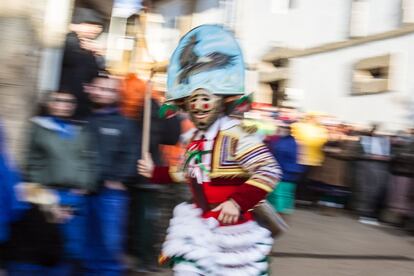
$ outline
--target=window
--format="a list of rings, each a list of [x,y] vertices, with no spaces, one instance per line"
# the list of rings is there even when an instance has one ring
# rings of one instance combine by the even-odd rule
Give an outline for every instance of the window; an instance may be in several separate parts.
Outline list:
[[[352,95],[362,95],[373,94],[377,93],[386,92],[390,90],[389,72],[390,62],[390,55],[385,55],[381,56],[373,57],[361,60],[354,65],[353,76]]]
[[[271,0],[271,12],[274,13],[286,13],[292,8],[293,2],[295,0]]]
[[[270,82],[272,83],[269,83],[272,90],[272,106],[281,106],[282,104],[286,99],[286,93],[285,93],[287,81],[286,79],[281,79],[281,80]]]
[[[288,58],[281,58],[274,60],[272,63],[274,67],[279,68],[287,68],[289,66],[289,62]]]
[[[405,23],[414,23],[414,0],[403,0],[402,3],[402,14],[403,12],[402,18],[402,22]]]
[[[370,9],[370,4],[369,0],[354,0],[352,3],[350,23],[350,36],[353,37],[362,37],[367,35],[368,33]]]
[[[267,63],[261,63],[260,66],[259,81],[267,86],[267,89],[260,89],[266,93],[266,99],[268,99],[267,103],[272,103],[273,106],[279,106],[287,99],[285,91],[289,78],[289,59],[282,57],[278,57]]]

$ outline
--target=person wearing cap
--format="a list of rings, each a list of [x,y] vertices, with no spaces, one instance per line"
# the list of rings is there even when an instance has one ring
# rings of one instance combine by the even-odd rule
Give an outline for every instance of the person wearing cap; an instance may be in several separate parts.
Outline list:
[[[281,168],[283,176],[281,181],[273,191],[266,199],[274,206],[275,210],[286,217],[294,211],[296,184],[304,168],[298,162],[299,155],[298,152],[298,146],[294,138],[291,134],[291,121],[282,121],[278,124],[277,133],[277,139],[272,140],[269,145],[271,151],[278,162]]]
[[[238,119],[229,116],[232,109],[247,104],[244,95],[244,65],[239,46],[231,34],[218,25],[201,25],[185,35],[172,56],[168,72],[168,82],[167,101],[187,111],[196,128],[187,144],[186,151],[182,165],[178,168],[154,166],[151,158],[147,156],[138,162],[137,168],[140,174],[149,178],[155,183],[188,182],[193,196],[193,204],[183,203],[174,208],[174,216],[171,221],[160,259],[161,263],[170,262],[176,275],[268,275],[268,266],[266,258],[272,247],[273,240],[270,231],[257,223],[251,210],[271,192],[280,177],[280,171],[277,162],[267,148],[251,129],[244,127]]]
[[[75,112],[73,116],[77,119],[85,119],[90,113],[90,102],[88,97],[84,90],[84,84],[91,82],[93,78],[97,76],[99,70],[104,69],[103,50],[96,41],[97,38],[101,33],[103,29],[103,20],[99,14],[92,10],[84,8],[79,8],[75,10],[70,28],[71,32],[67,34],[64,47],[60,83],[60,90],[64,90],[70,92],[76,97],[77,105]]]

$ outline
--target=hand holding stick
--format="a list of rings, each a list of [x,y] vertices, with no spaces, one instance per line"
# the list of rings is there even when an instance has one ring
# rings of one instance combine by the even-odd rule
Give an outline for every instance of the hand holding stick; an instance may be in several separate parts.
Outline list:
[[[153,175],[154,168],[154,164],[152,159],[149,153],[146,153],[143,159],[138,160],[137,165],[137,173],[147,178],[151,178]]]

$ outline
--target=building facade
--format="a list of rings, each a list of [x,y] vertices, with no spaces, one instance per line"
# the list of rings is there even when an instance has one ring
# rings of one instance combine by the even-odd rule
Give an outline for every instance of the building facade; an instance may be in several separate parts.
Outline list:
[[[307,1],[286,1],[294,6],[289,6],[279,18],[272,22],[281,22],[280,18],[293,24],[293,29],[288,23],[284,24],[285,31],[279,29],[271,33],[278,33],[281,40],[277,42],[277,35],[268,38],[268,45],[274,45],[273,49],[262,51],[262,63],[259,62],[259,80],[258,99],[263,102],[280,105],[293,105],[305,111],[318,111],[336,116],[341,121],[366,124],[378,122],[383,124],[385,128],[392,130],[402,129],[412,125],[412,110],[414,99],[414,81],[410,76],[414,62],[411,46],[414,42],[414,27],[412,23],[412,15],[413,1],[373,0],[349,0],[338,1],[323,0],[311,1],[313,6]],[[255,47],[265,49],[264,45]],[[276,14],[268,17],[278,17]],[[301,22],[300,26],[294,23]]]
[[[364,123],[382,122],[390,129],[398,129],[411,124],[410,109],[414,103],[413,89],[414,81],[409,75],[414,62],[410,49],[414,38],[414,0],[259,0],[231,0],[185,1],[172,0],[170,1],[154,1],[153,12],[159,14],[163,19],[162,28],[170,30],[169,40],[164,42],[164,56],[169,55],[181,34],[198,25],[208,23],[223,24],[234,31],[243,49],[247,66],[246,71],[246,84],[247,92],[253,92],[256,102],[277,106],[284,105],[293,105],[305,111],[319,111],[333,115],[344,121]]]

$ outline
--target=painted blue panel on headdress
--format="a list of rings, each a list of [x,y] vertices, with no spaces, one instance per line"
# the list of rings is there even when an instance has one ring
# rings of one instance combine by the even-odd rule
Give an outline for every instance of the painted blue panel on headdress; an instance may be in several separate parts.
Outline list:
[[[181,40],[171,58],[168,70],[168,81],[167,100],[175,100],[189,96],[195,90],[201,88],[205,89],[217,95],[239,95],[244,93],[244,64],[241,51],[237,42],[231,33],[218,25],[202,25],[187,33]]]

